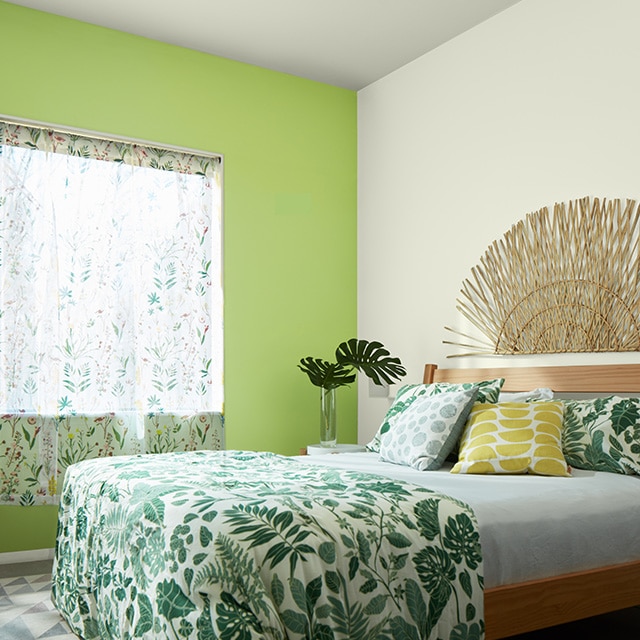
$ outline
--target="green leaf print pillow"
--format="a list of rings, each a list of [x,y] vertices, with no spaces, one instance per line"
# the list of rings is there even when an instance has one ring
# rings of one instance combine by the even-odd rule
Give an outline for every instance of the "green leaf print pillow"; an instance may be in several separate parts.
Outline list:
[[[640,399],[611,396],[604,398],[566,401],[562,445],[567,463],[576,468],[625,474],[634,473],[640,475]]]
[[[478,391],[475,401],[481,403],[496,403],[504,381],[503,377],[475,383],[438,383],[405,385],[400,388],[378,431],[372,440],[366,445],[369,450],[380,454],[380,439],[382,435],[392,428],[396,421],[401,418],[403,412],[407,411],[416,400],[421,397],[434,395],[446,392],[464,391],[477,387]]]

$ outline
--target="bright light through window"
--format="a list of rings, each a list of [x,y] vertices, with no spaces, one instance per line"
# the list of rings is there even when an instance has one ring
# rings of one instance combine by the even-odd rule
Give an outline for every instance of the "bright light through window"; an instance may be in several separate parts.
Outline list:
[[[0,384],[0,411],[34,411],[42,414],[123,411],[150,412],[221,411],[223,399],[222,373],[221,198],[221,159],[1,123],[0,158],[0,358],[3,374]]]

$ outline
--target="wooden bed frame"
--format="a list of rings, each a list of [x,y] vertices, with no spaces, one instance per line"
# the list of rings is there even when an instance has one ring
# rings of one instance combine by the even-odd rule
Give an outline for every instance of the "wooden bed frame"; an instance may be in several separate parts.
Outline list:
[[[484,598],[485,610],[486,640],[494,640],[617,610],[640,605],[640,560],[632,562],[534,581],[486,589]],[[518,367],[510,368],[440,369],[435,364],[426,364],[423,383],[442,382],[459,383],[504,378],[503,391],[523,391],[547,386],[558,393],[602,393],[640,395],[640,364]]]

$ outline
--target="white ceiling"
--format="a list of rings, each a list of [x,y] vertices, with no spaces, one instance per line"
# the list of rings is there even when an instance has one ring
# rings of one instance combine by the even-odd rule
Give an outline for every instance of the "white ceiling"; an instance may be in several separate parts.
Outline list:
[[[362,88],[520,1],[518,0],[7,0],[12,3],[188,48],[354,90]]]

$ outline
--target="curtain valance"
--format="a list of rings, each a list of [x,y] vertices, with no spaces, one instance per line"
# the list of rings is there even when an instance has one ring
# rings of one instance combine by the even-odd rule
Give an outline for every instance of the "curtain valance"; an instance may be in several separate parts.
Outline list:
[[[49,128],[19,124],[0,120],[0,145],[16,146],[41,151],[126,164],[136,166],[170,171],[186,174],[214,177],[221,160],[221,156],[188,153],[172,149],[124,141],[119,141]]]

